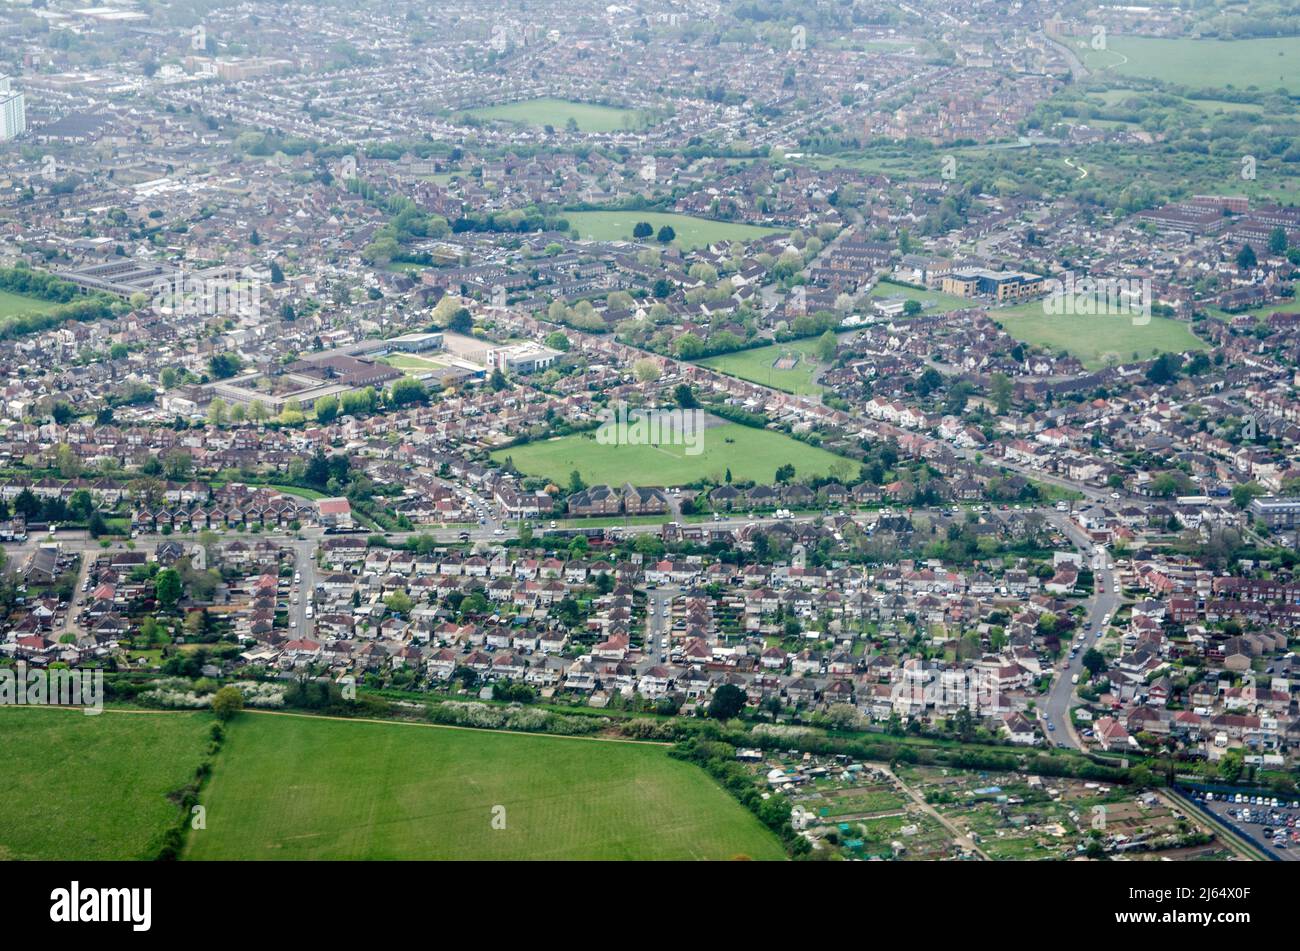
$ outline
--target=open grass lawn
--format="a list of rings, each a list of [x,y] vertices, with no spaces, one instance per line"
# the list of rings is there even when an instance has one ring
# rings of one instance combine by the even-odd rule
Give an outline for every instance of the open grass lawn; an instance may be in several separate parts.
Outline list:
[[[754,240],[775,232],[775,229],[738,223],[718,221],[677,214],[640,211],[569,211],[562,215],[582,238],[594,240],[632,240],[632,230],[638,222],[647,221],[657,234],[664,225],[672,227],[676,235],[674,244],[683,249],[705,246],[719,241]],[[657,242],[651,239],[646,242],[652,246],[657,246]]]
[[[1293,37],[1225,41],[1208,39],[1113,36],[1107,37],[1107,49],[1103,51],[1089,50],[1087,38],[1076,38],[1084,45],[1080,55],[1087,67],[1104,73],[1146,77],[1199,89],[1208,87],[1245,89],[1252,86],[1269,92],[1281,87],[1295,93],[1300,87],[1300,46]]]
[[[509,457],[524,474],[548,478],[563,486],[572,471],[577,470],[587,484],[670,486],[706,479],[721,483],[729,467],[734,480],[771,484],[777,468],[789,462],[795,467],[797,478],[828,474],[833,466],[846,465],[856,472],[856,463],[778,432],[726,422],[703,430],[701,454],[688,456],[683,445],[600,445],[592,433],[581,433],[499,450],[492,454],[499,461]]]
[[[555,98],[542,98],[533,100],[497,105],[468,110],[468,114],[487,120],[499,120],[539,127],[548,125],[556,129],[563,129],[572,118],[580,131],[599,133],[638,128],[639,119],[636,111],[596,104],[569,101]]]
[[[178,819],[178,807],[167,795],[189,783],[205,753],[212,717],[204,713],[130,713],[107,711],[96,717],[65,709],[0,707],[0,838],[0,860],[76,860],[153,859],[162,833]]]
[[[1135,358],[1146,359],[1164,352],[1182,353],[1207,349],[1208,345],[1193,334],[1185,322],[1153,315],[1147,325],[1135,326],[1130,315],[1086,315],[1070,316],[1044,314],[1041,300],[1008,308],[990,310],[989,314],[1015,339],[1075,356],[1090,370],[1106,366],[1108,354],[1113,354],[1119,363],[1130,362]]]
[[[927,315],[980,306],[979,302],[933,290],[921,289],[882,281],[876,284],[869,293],[869,298],[916,300],[922,304],[922,314]]]
[[[434,371],[445,368],[446,364],[411,355],[390,355],[379,359],[384,363],[402,371],[409,377],[422,378]]]
[[[0,325],[14,317],[23,315],[49,312],[62,305],[34,297],[17,294],[0,289]]]
[[[729,375],[798,395],[819,395],[825,388],[813,380],[820,366],[816,353],[817,343],[815,338],[776,344],[717,356],[700,361],[701,365]],[[798,355],[798,362],[791,369],[777,369],[773,366],[780,358],[790,354]]]
[[[663,746],[246,713],[229,727],[225,746],[203,798],[208,808],[206,829],[189,834],[187,858],[203,859],[727,859],[741,854],[756,859],[780,859],[784,855],[778,840],[699,768],[670,758]],[[492,828],[495,806],[504,806],[505,829]]]

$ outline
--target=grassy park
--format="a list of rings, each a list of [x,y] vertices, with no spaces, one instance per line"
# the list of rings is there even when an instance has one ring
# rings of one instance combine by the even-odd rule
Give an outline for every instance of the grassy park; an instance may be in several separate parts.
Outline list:
[[[703,479],[721,483],[729,468],[735,481],[773,482],[776,468],[790,462],[800,478],[831,473],[833,467],[847,467],[851,473],[857,469],[851,461],[778,432],[730,423],[722,423],[703,430],[701,453],[690,456],[683,445],[602,445],[596,441],[594,433],[580,433],[498,450],[492,456],[500,462],[509,457],[520,472],[550,479],[561,485],[567,483],[570,473],[576,470],[587,484],[681,485]]]
[[[813,380],[820,366],[816,353],[817,343],[816,338],[777,344],[729,353],[702,360],[700,364],[723,373],[796,395],[819,395],[824,388]],[[791,368],[776,366],[783,358],[797,360]]]
[[[1182,353],[1207,349],[1208,345],[1192,333],[1187,323],[1169,318],[1152,316],[1148,324],[1137,326],[1130,315],[1084,315],[1070,316],[1045,314],[1040,300],[1008,308],[991,310],[989,315],[1017,340],[1075,356],[1089,369],[1101,368],[1112,360],[1121,363],[1137,359],[1146,359],[1164,352]]]
[[[632,240],[632,230],[638,222],[647,221],[657,234],[662,227],[670,226],[676,234],[674,243],[680,248],[689,249],[723,241],[749,241],[774,233],[775,229],[731,222],[717,221],[678,214],[641,211],[570,211],[563,215],[583,239],[611,241],[618,240]]]
[[[637,128],[642,121],[635,110],[547,97],[468,110],[468,114],[480,119],[511,122],[536,127],[550,126],[555,129],[563,129],[572,118],[580,131],[600,133]]]

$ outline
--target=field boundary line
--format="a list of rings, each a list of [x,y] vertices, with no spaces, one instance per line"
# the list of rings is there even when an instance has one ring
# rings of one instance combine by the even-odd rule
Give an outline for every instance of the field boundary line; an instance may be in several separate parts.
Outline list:
[[[625,744],[655,747],[673,747],[673,742],[613,737],[559,734],[540,731],[536,732],[399,720],[390,720],[367,717],[349,717],[315,714],[292,711],[244,708],[242,713],[344,722],[358,722],[499,734]],[[209,708],[164,709],[160,710],[115,708],[106,706],[102,713],[161,715],[175,715],[211,712]],[[55,709],[82,712],[82,707],[48,705],[13,705],[14,709]]]
[[[671,747],[672,743],[664,741],[639,740],[626,738],[571,735],[465,726],[460,725],[419,722],[407,720],[389,720],[373,718],[332,716],[291,711],[245,708],[244,713],[346,722],[359,722],[475,732],[533,737],[547,737],[559,739],[629,744],[642,746]]]

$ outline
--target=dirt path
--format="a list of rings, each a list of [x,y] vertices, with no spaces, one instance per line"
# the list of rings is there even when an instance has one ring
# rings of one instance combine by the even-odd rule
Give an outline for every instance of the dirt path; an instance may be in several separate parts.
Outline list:
[[[936,820],[952,835],[958,844],[980,856],[983,860],[990,861],[989,856],[967,835],[923,799],[923,797],[893,773],[888,767],[873,763],[874,768],[888,775],[914,802],[924,812]]]

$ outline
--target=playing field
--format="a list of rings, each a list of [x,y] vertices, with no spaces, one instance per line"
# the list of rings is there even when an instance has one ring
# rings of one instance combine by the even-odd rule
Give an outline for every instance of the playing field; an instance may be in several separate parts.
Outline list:
[[[446,364],[433,361],[411,355],[388,355],[379,361],[405,372],[407,376],[419,378],[437,370],[445,369]]]
[[[976,302],[957,296],[937,291],[917,288],[884,282],[880,282],[873,287],[869,293],[869,298],[915,300],[922,304],[922,315],[937,314],[977,306]]]
[[[231,725],[221,757],[203,797],[207,810],[207,829],[189,833],[188,859],[726,859],[741,855],[757,859],[783,858],[779,841],[698,767],[669,758],[664,747],[640,744],[247,713]]]
[[[156,855],[162,833],[179,819],[178,806],[166,797],[190,782],[205,751],[212,717],[197,713],[138,714],[107,712],[95,717],[63,709],[0,707],[0,836],[0,860],[79,860],[152,859]]]
[[[1157,316],[1151,317],[1148,325],[1135,326],[1131,315],[1086,315],[1069,316],[1045,314],[1040,300],[1006,309],[989,310],[989,314],[1015,339],[1075,356],[1089,369],[1097,369],[1111,362],[1125,363],[1138,359],[1147,359],[1164,352],[1181,353],[1207,349],[1208,345],[1193,334],[1185,322]]]
[[[582,238],[594,240],[632,240],[632,233],[637,222],[649,222],[656,236],[663,225],[671,226],[676,236],[674,243],[683,250],[704,246],[720,241],[750,241],[772,233],[777,229],[730,222],[717,221],[678,214],[637,211],[572,211],[563,213],[572,228],[576,228]],[[646,241],[652,245],[657,244],[652,237]]]
[[[508,121],[538,127],[549,125],[555,129],[563,129],[572,118],[580,131],[601,133],[636,128],[640,120],[636,111],[595,104],[576,102],[553,98],[542,98],[467,110],[468,114],[484,119]]]
[[[567,483],[570,473],[576,469],[587,484],[663,486],[679,485],[705,479],[721,484],[729,468],[734,481],[754,481],[765,485],[773,482],[776,469],[788,462],[795,467],[797,478],[829,474],[833,466],[846,466],[856,472],[856,463],[777,432],[728,422],[702,431],[702,452],[689,456],[684,445],[601,445],[592,433],[581,433],[499,450],[492,455],[499,461],[509,457],[522,473],[551,479],[561,485]]]
[[[1105,50],[1091,50],[1088,39],[1078,39],[1075,44],[1082,43],[1080,54],[1085,66],[1103,75],[1119,74],[1146,77],[1199,89],[1208,87],[1245,89],[1254,86],[1269,92],[1281,87],[1293,92],[1300,88],[1300,46],[1294,37],[1224,41],[1208,39],[1108,36]]]
[[[700,361],[700,365],[737,377],[797,395],[818,395],[824,388],[813,380],[820,366],[816,355],[817,341],[813,339],[778,344],[725,354]],[[774,365],[783,357],[792,354],[797,355],[799,361],[789,369],[779,369]]]
[[[0,324],[12,317],[29,314],[45,313],[63,305],[33,297],[16,294],[0,289]]]

